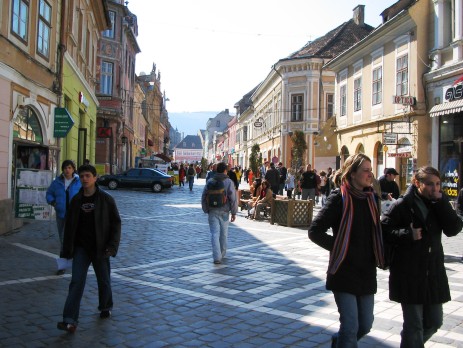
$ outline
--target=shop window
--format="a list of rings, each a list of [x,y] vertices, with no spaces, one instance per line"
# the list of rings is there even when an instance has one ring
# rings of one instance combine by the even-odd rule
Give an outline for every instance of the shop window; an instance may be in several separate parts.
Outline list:
[[[43,141],[43,136],[39,121],[37,116],[33,109],[27,106],[26,106],[20,110],[14,122],[13,127],[13,135],[14,139],[19,139],[26,140],[41,144]]]

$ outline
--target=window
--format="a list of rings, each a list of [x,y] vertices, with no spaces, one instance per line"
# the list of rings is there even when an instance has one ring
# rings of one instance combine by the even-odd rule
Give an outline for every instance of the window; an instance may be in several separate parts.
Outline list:
[[[112,63],[103,61],[102,64],[101,68],[100,87],[100,93],[103,94],[111,95],[112,93],[112,89],[113,69],[113,65]]]
[[[216,127],[220,127],[220,120],[217,120],[216,123]]]
[[[347,107],[347,87],[346,85],[342,85],[340,88],[340,116],[344,116],[346,115]]]
[[[51,33],[51,8],[49,4],[44,0],[40,0],[39,3],[38,31],[37,36],[37,52],[47,58],[49,57],[50,31]]]
[[[115,12],[113,11],[109,11],[109,15],[111,24],[111,29],[110,29],[103,31],[103,37],[112,38],[114,38],[115,30]]]
[[[14,34],[18,36],[22,40],[26,42],[28,38],[27,35],[28,31],[28,27],[29,1],[23,0],[13,0],[12,13],[12,18],[11,29]]]
[[[396,59],[398,60],[397,61],[396,80],[396,95],[399,96],[407,95],[408,93],[408,54],[406,54]]]
[[[303,95],[301,94],[291,95],[291,121],[302,121],[303,111]]]
[[[327,118],[331,118],[334,114],[334,94],[327,94],[326,97],[326,116]]]
[[[373,70],[372,83],[372,104],[375,105],[382,103],[382,68],[381,66]]]
[[[362,81],[361,77],[354,79],[354,111],[360,111],[362,108],[362,90],[361,81]]]

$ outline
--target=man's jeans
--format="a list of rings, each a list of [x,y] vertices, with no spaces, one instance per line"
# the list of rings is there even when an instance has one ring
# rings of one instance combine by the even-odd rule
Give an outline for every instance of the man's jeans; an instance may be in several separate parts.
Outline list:
[[[284,183],[280,183],[279,186],[278,195],[283,195],[284,193],[285,184]]]
[[[401,304],[403,313],[403,329],[401,333],[402,338],[400,348],[413,348],[417,347],[422,348],[432,335],[437,332],[442,325],[443,321],[443,313],[442,304],[432,304],[428,305],[412,304]]]
[[[311,189],[306,189],[302,188],[302,200],[312,199],[315,203],[315,188]]]
[[[60,253],[62,252],[63,248],[64,232],[65,222],[65,218],[62,218],[56,217],[57,227],[58,234],[60,241]]]
[[[189,186],[190,192],[193,188],[194,178],[194,176],[188,176]]]
[[[99,299],[99,306],[98,308],[100,311],[112,309],[113,305],[111,285],[110,274],[110,265],[109,258],[104,257],[102,258],[90,257],[84,249],[76,246],[74,253],[72,267],[72,277],[67,298],[65,304],[63,312],[63,320],[65,323],[77,325],[79,316],[80,305],[84,290],[89,266],[92,264],[97,279]]]
[[[369,332],[372,326],[374,318],[373,312],[374,306],[374,295],[357,296],[349,293],[333,291],[339,314],[340,314],[340,328],[338,333],[332,336],[337,342],[337,347],[347,348],[352,347],[357,347],[357,341]]]
[[[208,220],[210,229],[213,258],[214,261],[219,261],[225,256],[227,249],[227,243],[229,220],[229,213],[219,209],[211,209],[208,214]]]

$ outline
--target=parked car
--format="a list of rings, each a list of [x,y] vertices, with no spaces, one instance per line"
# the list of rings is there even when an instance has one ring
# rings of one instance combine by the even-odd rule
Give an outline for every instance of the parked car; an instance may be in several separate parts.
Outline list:
[[[173,184],[173,180],[171,176],[157,170],[150,168],[132,168],[121,174],[111,175],[103,175],[98,180],[98,185],[107,186],[110,190],[114,190],[119,187],[134,188],[151,188],[153,192],[159,192],[165,188],[170,188]]]

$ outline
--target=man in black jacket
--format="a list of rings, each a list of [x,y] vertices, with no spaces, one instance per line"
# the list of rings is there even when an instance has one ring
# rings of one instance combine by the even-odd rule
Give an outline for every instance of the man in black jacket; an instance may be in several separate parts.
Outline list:
[[[283,195],[284,187],[285,189],[285,184],[287,176],[287,168],[283,166],[283,162],[279,162],[278,166],[278,170],[280,175],[280,179],[279,186],[278,195]]]
[[[119,247],[121,232],[121,221],[117,207],[113,198],[108,194],[100,190],[96,183],[97,177],[96,169],[91,165],[82,165],[78,170],[82,187],[78,194],[71,201],[66,219],[63,246],[61,258],[72,259],[72,277],[63,312],[63,321],[58,323],[58,329],[74,333],[78,324],[80,304],[86,281],[88,269],[91,263],[97,279],[98,286],[100,318],[110,318],[113,305],[110,272],[110,256],[115,257]]]
[[[451,300],[449,287],[444,262],[444,255],[441,241],[443,232],[447,237],[458,235],[463,226],[463,222],[451,206],[447,197],[441,190],[440,172],[432,167],[421,167],[415,174],[411,184],[403,197],[398,199],[385,214],[382,220],[382,227],[385,242],[390,244],[394,250],[392,260],[390,260],[389,299],[401,303],[404,318],[401,344],[401,348],[416,347],[424,347],[424,343],[440,328],[443,322],[443,313],[442,304]]]
[[[270,167],[267,171],[265,175],[265,179],[269,182],[272,192],[274,195],[278,194],[280,181],[280,175],[273,162],[270,162]]]
[[[393,168],[386,168],[384,175],[378,179],[381,189],[381,199],[386,200],[398,199],[400,194],[399,186],[395,181],[395,177],[400,174]]]

